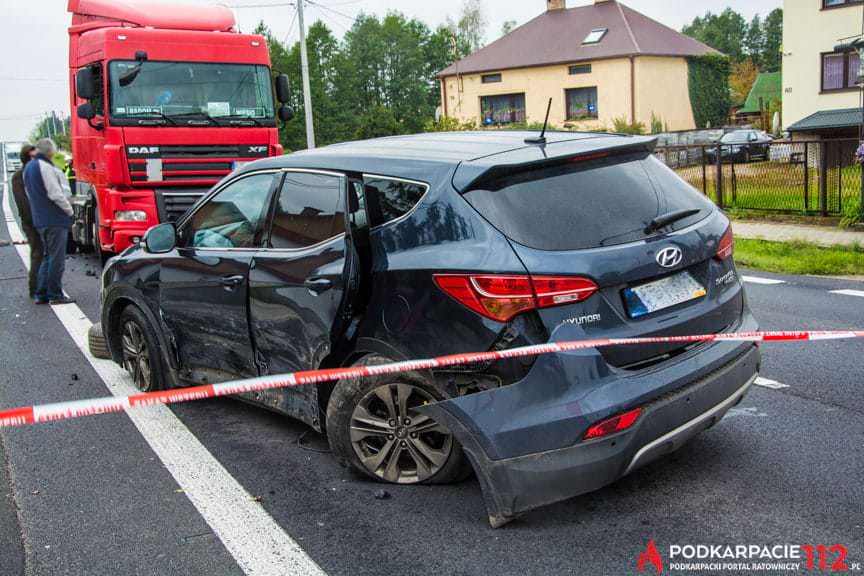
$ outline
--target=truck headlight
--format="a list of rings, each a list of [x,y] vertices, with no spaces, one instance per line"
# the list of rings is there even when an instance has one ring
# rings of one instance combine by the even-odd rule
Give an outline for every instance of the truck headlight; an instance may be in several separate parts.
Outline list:
[[[121,221],[125,221],[142,222],[147,221],[147,213],[143,211],[139,210],[128,210],[124,211],[114,211],[114,220]]]

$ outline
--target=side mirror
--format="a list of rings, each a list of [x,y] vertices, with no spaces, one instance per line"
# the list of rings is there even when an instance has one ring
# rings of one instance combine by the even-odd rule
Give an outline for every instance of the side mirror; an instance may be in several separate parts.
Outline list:
[[[166,253],[172,251],[176,246],[176,230],[174,225],[169,222],[164,224],[160,224],[150,228],[145,234],[143,238],[144,249],[149,253],[156,254]]]
[[[284,104],[279,108],[278,113],[279,118],[282,122],[286,123],[293,119],[294,115],[294,109],[291,107]]]
[[[289,77],[285,74],[279,74],[276,78],[276,95],[279,102],[284,104],[290,101],[291,95]]]
[[[94,99],[96,91],[95,80],[93,72],[88,66],[78,71],[75,76],[75,82],[76,92],[79,98],[86,100],[90,100]]]
[[[77,107],[77,114],[79,118],[86,120],[91,120],[96,117],[96,109],[90,101],[85,103],[81,104]]]

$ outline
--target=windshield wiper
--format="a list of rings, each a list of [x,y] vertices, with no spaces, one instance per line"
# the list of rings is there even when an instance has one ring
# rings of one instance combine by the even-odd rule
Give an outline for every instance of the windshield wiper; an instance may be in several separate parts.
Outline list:
[[[257,119],[252,117],[241,115],[231,115],[229,116],[223,116],[222,118],[229,120],[230,123],[236,125],[241,125],[244,123],[250,123],[256,126],[262,126],[262,123]]]
[[[671,212],[661,215],[653,219],[644,230],[644,234],[650,234],[673,223],[697,214],[702,211],[700,209],[685,209]]]
[[[142,118],[137,115],[126,115],[130,118],[136,119],[139,123],[147,121],[148,119],[152,122],[158,122],[158,118],[169,124],[173,126],[178,126],[175,120],[161,112],[151,111],[146,114],[147,118]]]
[[[197,117],[202,119],[216,126],[223,126],[223,124],[207,113],[202,111],[196,111],[198,112],[193,112],[178,114],[174,114],[169,117],[176,119],[187,117]]]

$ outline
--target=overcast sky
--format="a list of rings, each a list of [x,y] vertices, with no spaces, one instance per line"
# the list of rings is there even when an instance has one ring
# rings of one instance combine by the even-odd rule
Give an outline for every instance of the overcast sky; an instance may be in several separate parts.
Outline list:
[[[5,6],[0,26],[0,141],[19,140],[26,137],[40,116],[51,109],[68,113],[69,106],[66,82],[68,50],[66,32],[70,17],[66,12],[67,0],[4,0],[4,4],[14,4],[14,8]],[[314,0],[307,9],[307,24],[321,18],[339,37],[351,26],[353,17],[362,12],[382,15],[391,10],[399,10],[434,27],[449,17],[456,19],[463,0]],[[742,13],[748,19],[758,13],[763,15],[782,4],[782,0],[622,0],[625,4],[673,28],[677,29],[708,10],[719,12],[728,6]],[[279,38],[297,38],[297,25],[292,26],[294,9],[290,6],[259,7],[263,4],[283,4],[289,0],[225,0],[218,2],[235,6],[257,6],[236,9],[241,30],[248,33],[261,20],[265,21]],[[545,0],[483,0],[488,23],[487,42],[498,38],[504,21],[515,20],[521,25],[545,9]],[[592,0],[568,0],[568,8],[588,4]],[[211,3],[211,0],[189,0],[198,3]]]

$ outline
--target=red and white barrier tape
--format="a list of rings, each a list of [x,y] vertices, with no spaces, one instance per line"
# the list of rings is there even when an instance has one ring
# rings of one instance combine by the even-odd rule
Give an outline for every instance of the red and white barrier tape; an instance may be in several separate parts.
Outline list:
[[[432,369],[463,364],[611,346],[662,343],[687,343],[711,341],[767,342],[780,341],[807,341],[864,338],[864,331],[800,331],[796,332],[751,332],[687,336],[589,340],[551,343],[504,350],[449,355],[436,358],[377,365],[307,371],[155,392],[137,394],[124,397],[108,397],[23,407],[0,411],[0,428],[62,420],[92,415],[124,411],[133,408],[200,400],[249,392],[376,375]]]

